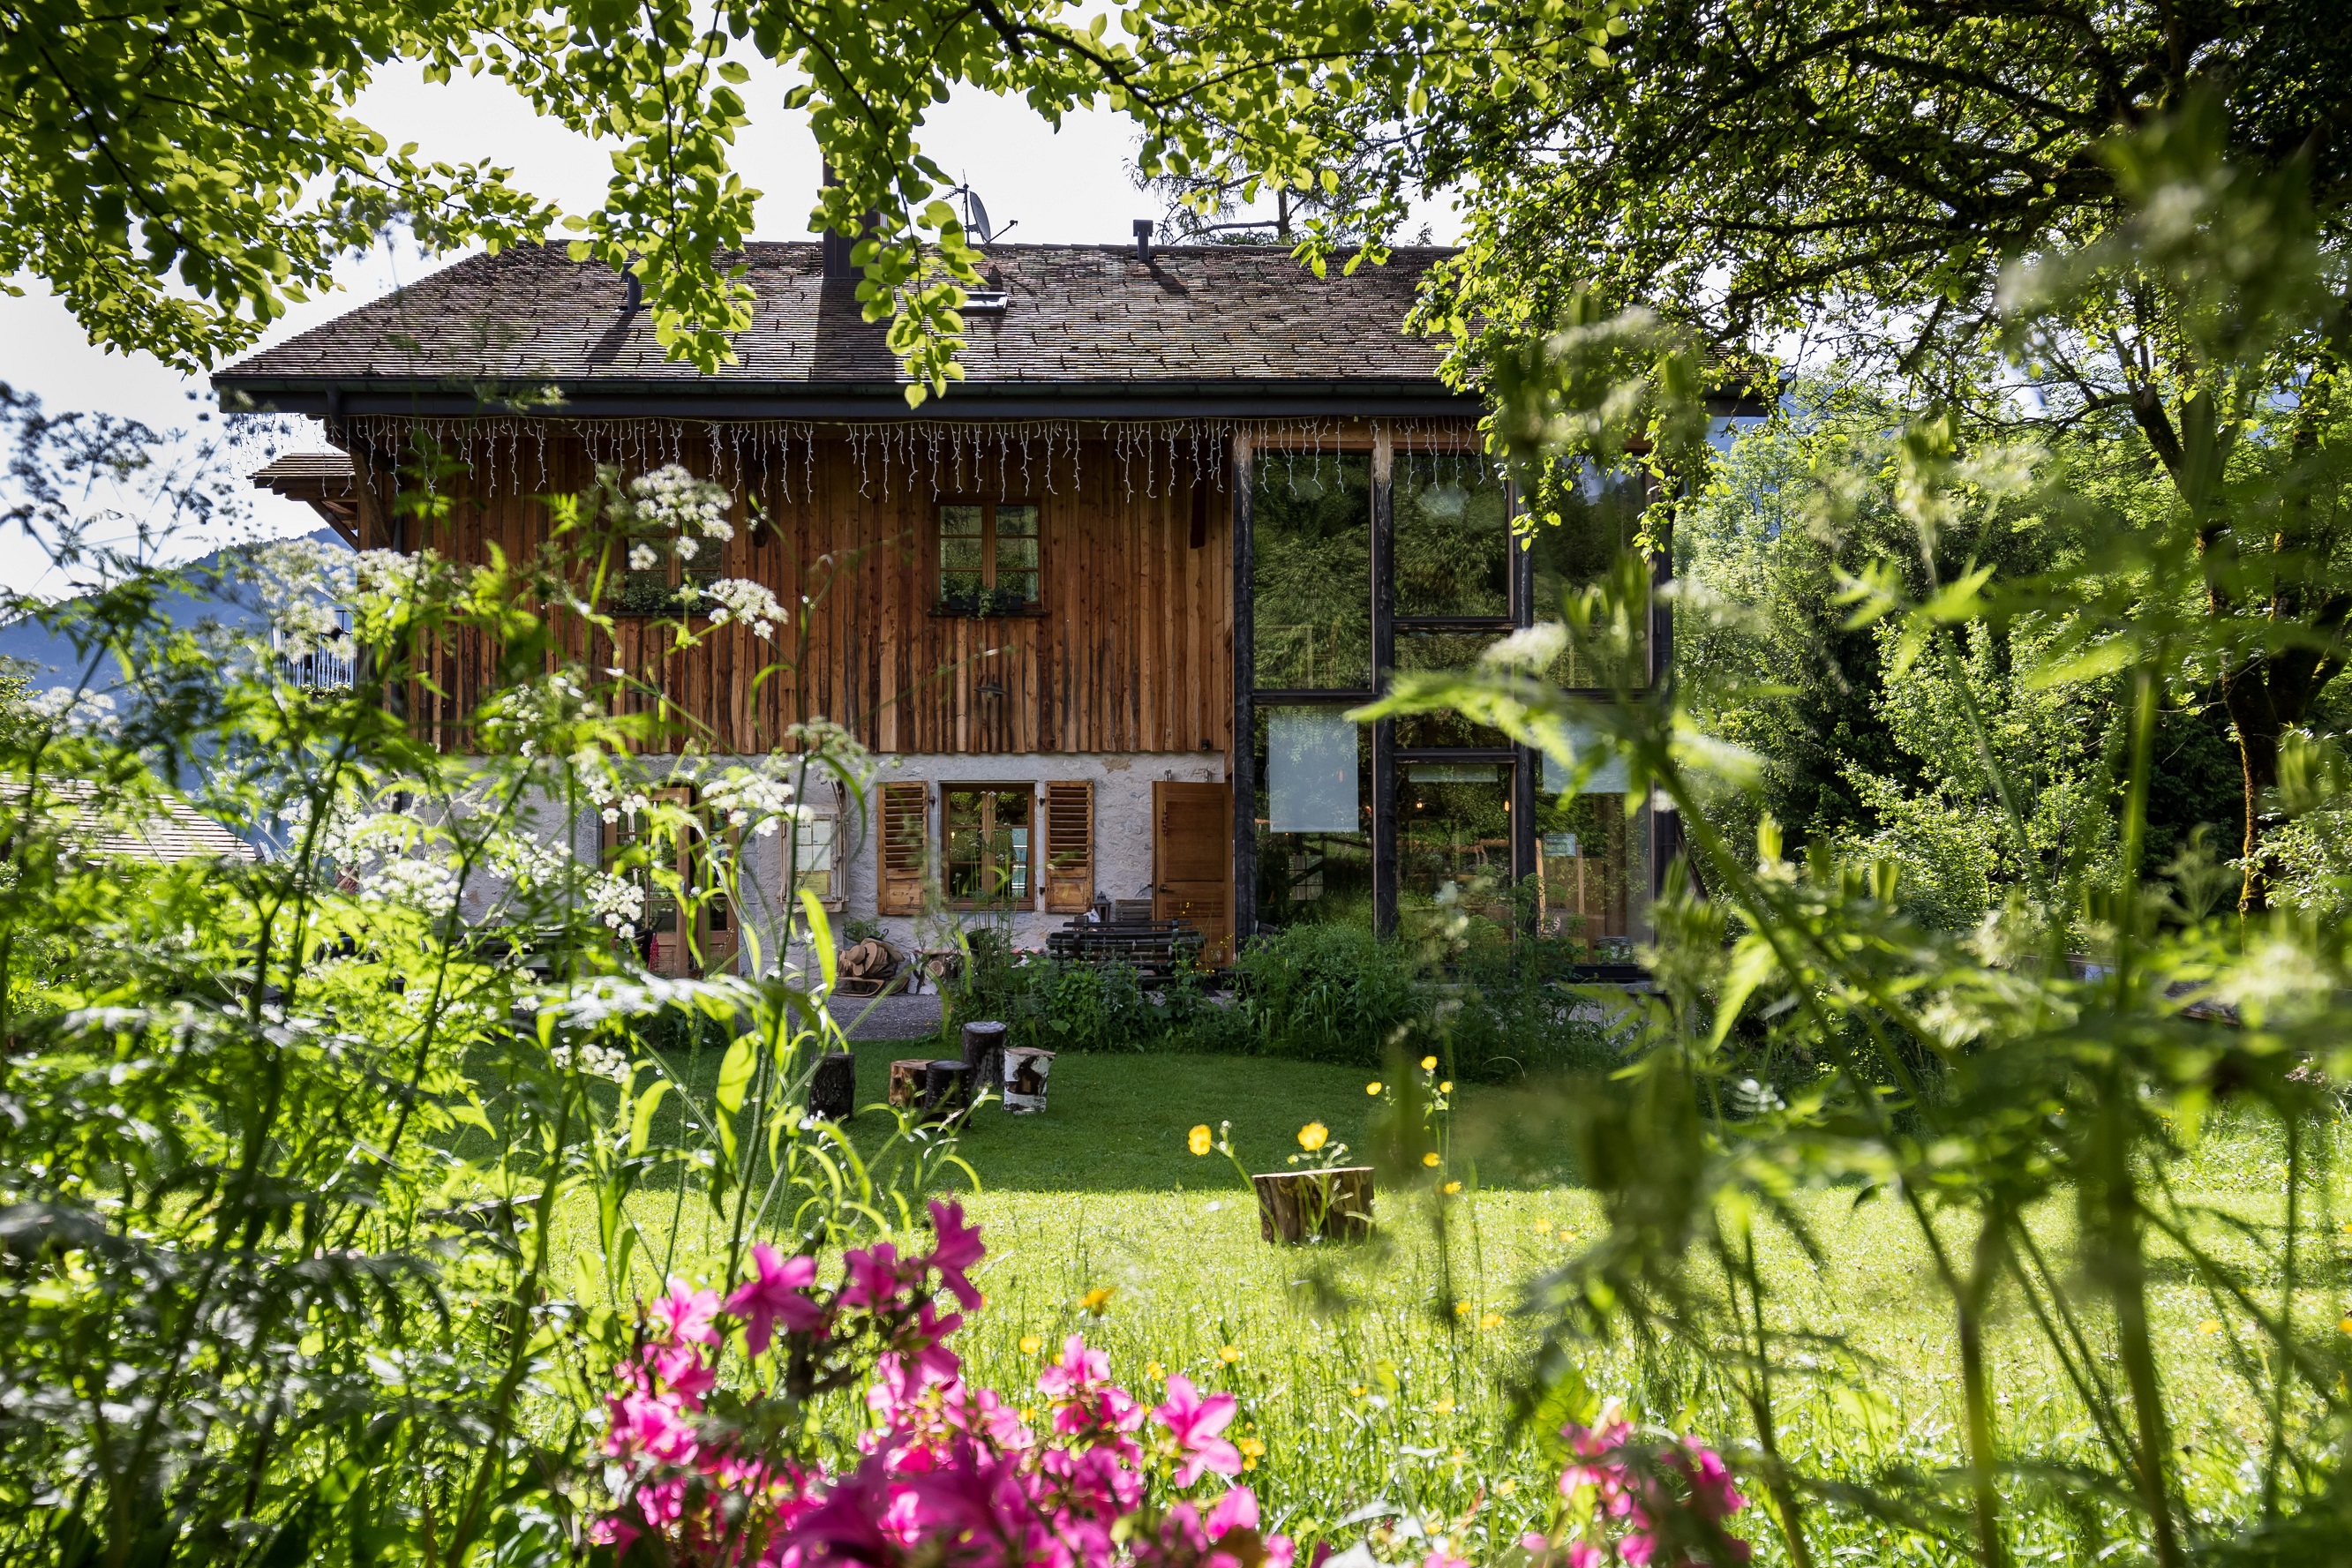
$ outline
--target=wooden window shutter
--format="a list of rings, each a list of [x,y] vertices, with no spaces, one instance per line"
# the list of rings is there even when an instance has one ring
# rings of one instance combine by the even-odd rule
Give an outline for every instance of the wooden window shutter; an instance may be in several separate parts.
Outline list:
[[[1047,912],[1076,913],[1087,910],[1094,899],[1093,810],[1090,781],[1048,781],[1045,786],[1045,907]]]
[[[917,915],[922,911],[928,871],[929,788],[924,782],[880,785],[878,911],[885,915]]]

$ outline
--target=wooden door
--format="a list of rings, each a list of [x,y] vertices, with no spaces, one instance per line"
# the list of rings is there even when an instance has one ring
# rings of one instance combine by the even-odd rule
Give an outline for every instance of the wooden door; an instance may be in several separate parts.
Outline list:
[[[1163,781],[1153,783],[1155,897],[1155,920],[1182,919],[1204,933],[1203,962],[1220,967],[1231,962],[1234,933],[1231,873],[1233,821],[1229,784]]]

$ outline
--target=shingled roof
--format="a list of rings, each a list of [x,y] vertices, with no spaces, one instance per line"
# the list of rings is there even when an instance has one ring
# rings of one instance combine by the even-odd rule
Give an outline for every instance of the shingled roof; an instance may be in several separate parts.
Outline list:
[[[683,413],[688,403],[820,405],[884,399],[903,410],[905,379],[879,326],[863,321],[851,284],[825,278],[819,244],[753,243],[740,257],[757,298],[751,327],[734,340],[739,362],[709,375],[666,358],[645,315],[626,311],[624,281],[604,267],[572,263],[559,245],[474,256],[223,370],[215,384],[272,406],[314,413],[447,412],[491,390],[557,385],[573,404],[651,403]],[[1116,246],[992,246],[986,269],[1006,297],[1002,312],[967,312],[966,380],[935,413],[986,399],[1000,414],[1007,399],[1069,412],[1072,400],[1186,395],[1230,403],[1236,395],[1287,409],[1303,398],[1409,398],[1452,409],[1457,402],[1434,378],[1443,345],[1402,331],[1419,278],[1446,250],[1399,248],[1388,263],[1318,278],[1278,247],[1159,247],[1147,261]]]

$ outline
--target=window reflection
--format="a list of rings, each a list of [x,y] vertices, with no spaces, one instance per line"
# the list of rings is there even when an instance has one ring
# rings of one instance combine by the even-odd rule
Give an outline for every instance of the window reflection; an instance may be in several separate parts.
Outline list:
[[[1398,454],[1392,466],[1393,610],[1400,616],[1505,617],[1509,614],[1510,536],[1504,486],[1490,459],[1480,453],[1405,453]]]
[[[1257,805],[1257,920],[1262,930],[1316,922],[1372,927],[1370,728],[1349,723],[1339,706],[1261,707],[1256,717],[1255,776],[1263,782]]]
[[[1569,769],[1548,755],[1544,759],[1535,821],[1539,895],[1538,926],[1546,935],[1576,942],[1596,961],[1626,961],[1643,914],[1650,873],[1645,813],[1626,814],[1629,773],[1622,758],[1612,757],[1587,777],[1582,793],[1562,798],[1571,776]],[[1596,734],[1580,731],[1570,737],[1580,757],[1601,741]]]
[[[1545,621],[1560,619],[1562,601],[1606,578],[1621,552],[1633,547],[1643,506],[1645,480],[1639,472],[1603,472],[1586,461],[1559,498],[1559,524],[1537,527],[1530,540],[1535,616]],[[1647,661],[1647,617],[1638,615],[1617,650],[1570,646],[1546,674],[1555,684],[1572,689],[1601,689],[1625,683],[1644,685]]]
[[[1509,763],[1424,760],[1405,762],[1399,767],[1396,791],[1400,925],[1408,936],[1427,934],[1433,923],[1460,913],[1470,916],[1472,937],[1507,935],[1512,926],[1509,894],[1512,869],[1510,789],[1513,768]]]
[[[1271,452],[1260,455],[1252,475],[1253,682],[1260,688],[1361,690],[1370,684],[1370,471],[1368,455],[1319,455]]]

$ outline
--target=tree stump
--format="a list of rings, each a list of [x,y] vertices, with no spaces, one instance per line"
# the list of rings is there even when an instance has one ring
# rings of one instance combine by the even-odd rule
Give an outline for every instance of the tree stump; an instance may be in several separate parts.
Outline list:
[[[976,1021],[965,1024],[961,1030],[962,1061],[965,1068],[968,1098],[973,1100],[986,1091],[1001,1088],[1005,1043],[1009,1031],[1006,1023],[993,1021]]]
[[[887,1093],[888,1103],[895,1108],[917,1108],[922,1104],[927,1076],[930,1062],[930,1059],[902,1059],[891,1062]]]
[[[1300,1244],[1317,1240],[1354,1241],[1368,1239],[1371,1232],[1374,1192],[1373,1169],[1368,1166],[1325,1171],[1286,1172],[1254,1175],[1252,1180],[1257,1197],[1262,1236],[1267,1243]]]
[[[1002,1082],[1006,1111],[1013,1114],[1043,1113],[1046,1110],[1048,1077],[1055,1053],[1033,1048],[1011,1048],[1004,1052]]]
[[[971,1097],[967,1069],[961,1060],[941,1059],[927,1062],[921,1107],[924,1121],[949,1121],[960,1116],[969,1109]]]
[[[856,1075],[854,1056],[847,1052],[828,1052],[819,1060],[811,1081],[809,1112],[815,1116],[838,1123],[846,1122],[854,1116],[856,1108]]]

